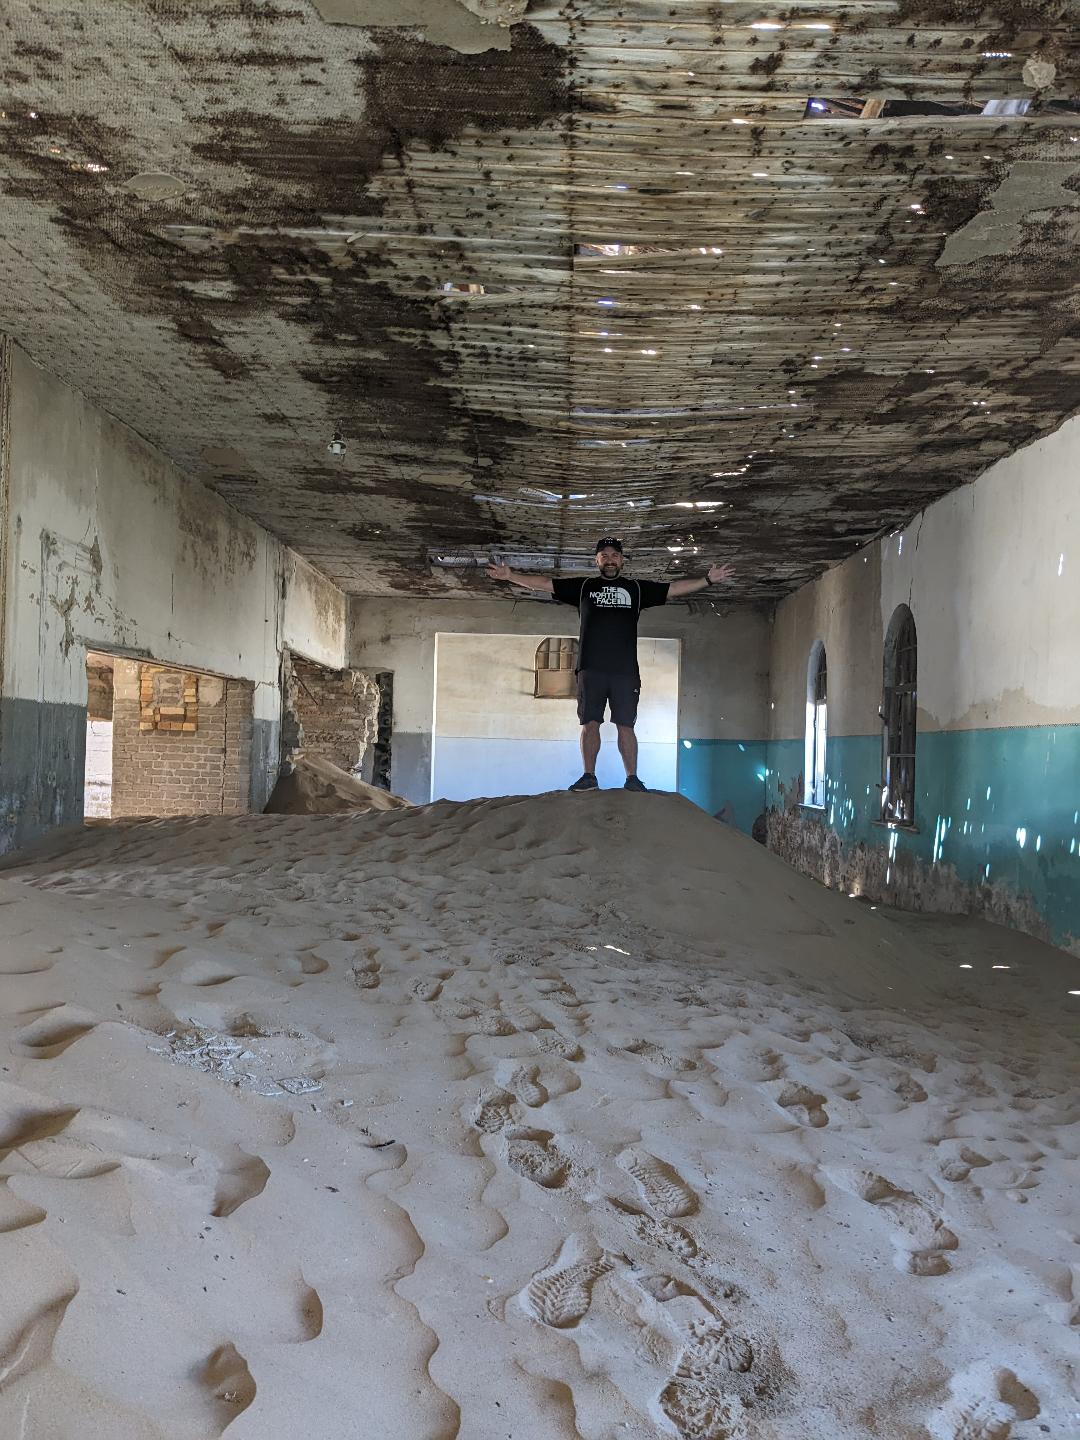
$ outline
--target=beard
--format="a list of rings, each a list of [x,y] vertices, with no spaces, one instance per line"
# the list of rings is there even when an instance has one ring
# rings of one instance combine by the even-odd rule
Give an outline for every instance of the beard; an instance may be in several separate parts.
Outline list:
[[[605,578],[617,578],[620,573],[620,568],[617,564],[611,563],[601,565],[601,575]]]

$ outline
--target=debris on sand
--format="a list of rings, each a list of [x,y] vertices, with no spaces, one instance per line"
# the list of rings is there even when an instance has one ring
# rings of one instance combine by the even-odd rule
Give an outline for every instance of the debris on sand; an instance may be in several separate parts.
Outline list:
[[[214,1076],[238,1087],[263,1096],[300,1095],[315,1093],[323,1088],[321,1080],[304,1074],[274,1077],[275,1057],[270,1055],[261,1056],[241,1039],[194,1024],[187,1027],[171,1030],[160,1037],[163,1043],[146,1047],[150,1052],[164,1055],[175,1063],[185,1065]]]

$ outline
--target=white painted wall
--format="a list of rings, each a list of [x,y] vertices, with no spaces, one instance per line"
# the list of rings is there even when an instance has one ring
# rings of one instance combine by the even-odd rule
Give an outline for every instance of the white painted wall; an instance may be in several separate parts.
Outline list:
[[[882,633],[898,603],[911,604],[919,634],[919,702],[928,729],[968,729],[986,726],[1074,723],[1080,721],[1080,423],[1076,418],[1051,435],[996,464],[973,483],[935,503],[900,534],[881,541],[881,594],[879,615]]]
[[[533,696],[535,651],[542,640],[557,631],[522,635],[436,634],[436,673],[431,798],[460,800],[504,794],[535,794],[565,787],[581,773],[575,700],[538,699]],[[678,749],[679,641],[646,637],[638,643],[642,686],[637,728],[639,747],[638,773],[649,789],[676,790]],[[615,726],[606,722],[601,728],[602,744],[597,774],[602,787],[622,786],[626,773],[617,753]]]
[[[294,551],[279,546],[283,566],[284,598],[281,620],[281,644],[315,662],[336,670],[345,667],[348,603],[346,597],[330,580]]]
[[[830,735],[866,734],[874,730],[881,693],[882,642],[892,613],[901,602],[913,609],[918,634],[919,730],[950,730],[1080,723],[1080,419],[1074,419],[1052,435],[997,463],[974,482],[937,501],[904,529],[861,550],[782,602],[776,612],[772,653],[772,738],[793,738],[804,733],[806,660],[814,640],[823,639],[828,655]]]

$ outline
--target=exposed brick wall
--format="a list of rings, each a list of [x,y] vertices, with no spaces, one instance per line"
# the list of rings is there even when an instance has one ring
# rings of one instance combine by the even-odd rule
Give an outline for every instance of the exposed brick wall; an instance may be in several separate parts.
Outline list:
[[[333,671],[293,655],[286,669],[286,760],[296,749],[325,758],[346,771],[360,771],[373,751],[379,736],[380,687],[372,673],[351,669]]]
[[[150,815],[161,816],[245,813],[250,807],[250,773],[252,736],[253,686],[248,682],[199,676],[197,726],[194,732],[139,730],[143,712],[140,697],[140,664],[117,660],[114,675],[112,816]]]

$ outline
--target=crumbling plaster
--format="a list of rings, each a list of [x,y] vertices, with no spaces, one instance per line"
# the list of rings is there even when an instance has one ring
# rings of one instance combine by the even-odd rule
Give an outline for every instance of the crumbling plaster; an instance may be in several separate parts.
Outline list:
[[[279,656],[284,645],[325,663],[342,665],[345,634],[345,599],[324,576],[172,465],[137,436],[35,365],[18,347],[8,347],[9,421],[6,474],[8,506],[3,535],[8,559],[5,595],[0,746],[0,849],[38,829],[81,815],[81,750],[87,692],[87,649],[148,658],[249,681],[255,686],[252,794],[256,805],[265,797],[276,756],[280,715]]]
[[[480,53],[491,49],[510,50],[509,26],[522,19],[527,8],[527,0],[314,0],[315,7],[323,19],[331,23],[367,27],[408,27],[422,32],[428,41],[468,54]]]
[[[1019,248],[1024,236],[1024,226],[1046,220],[1051,214],[1080,208],[1080,163],[1023,160],[1011,165],[998,187],[988,196],[987,206],[948,238],[936,263],[939,268],[965,264],[991,257],[1004,255]],[[1079,213],[1073,220],[1075,243],[1080,244],[1080,217]]]

